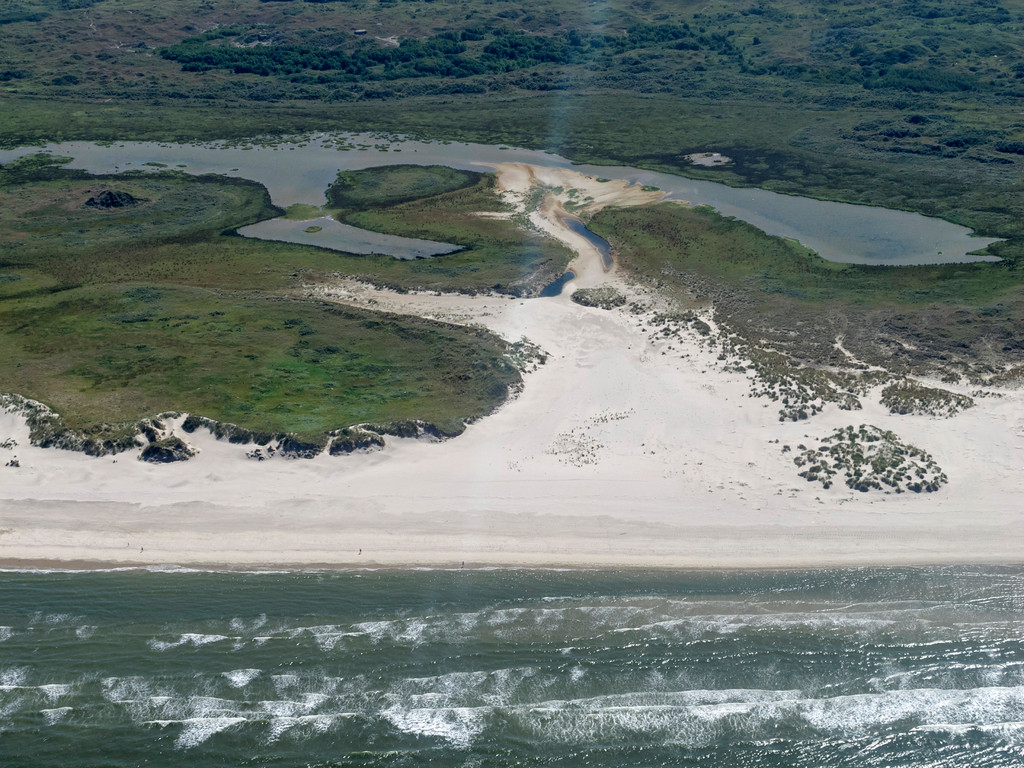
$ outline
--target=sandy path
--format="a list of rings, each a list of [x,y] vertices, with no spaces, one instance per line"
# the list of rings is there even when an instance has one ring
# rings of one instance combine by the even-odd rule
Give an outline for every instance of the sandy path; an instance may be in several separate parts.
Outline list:
[[[154,467],[127,455],[99,459],[29,446],[23,421],[12,414],[0,415],[0,442],[10,436],[18,445],[0,450],[0,465],[16,454],[21,467],[0,467],[0,559],[15,562],[165,563],[242,566],[329,565],[509,565],[722,567],[1022,561],[1024,441],[1024,409],[1019,391],[985,401],[952,419],[891,415],[875,401],[854,414],[831,407],[806,422],[779,422],[776,403],[750,398],[745,376],[727,371],[695,333],[680,340],[651,342],[642,316],[577,306],[566,296],[544,299],[396,294],[341,280],[322,289],[333,300],[484,325],[508,339],[528,338],[549,353],[548,363],[528,375],[522,394],[451,442],[392,440],[383,452],[345,457],[256,462],[202,432],[190,437],[202,452],[187,463]],[[936,494],[860,494],[838,484],[827,491],[798,477],[791,456],[780,449],[849,424],[876,424],[929,451],[949,475],[949,484]],[[594,281],[608,280],[630,291],[583,250],[581,268]],[[556,204],[539,211],[538,225],[558,230]],[[517,195],[524,187],[506,174],[507,188]]]

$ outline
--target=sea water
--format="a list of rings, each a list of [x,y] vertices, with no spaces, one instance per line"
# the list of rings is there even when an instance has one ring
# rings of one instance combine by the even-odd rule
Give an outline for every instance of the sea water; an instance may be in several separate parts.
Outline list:
[[[1020,766],[1024,758],[1024,570],[996,568],[917,568],[713,573],[509,570],[250,573],[128,570],[109,572],[0,572],[0,765],[14,766],[696,766],[742,768],[748,766]]]

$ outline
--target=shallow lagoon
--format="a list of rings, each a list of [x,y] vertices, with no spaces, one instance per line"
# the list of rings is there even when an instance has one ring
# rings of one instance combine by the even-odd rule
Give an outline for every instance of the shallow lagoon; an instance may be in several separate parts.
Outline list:
[[[298,221],[281,218],[267,220],[237,229],[238,233],[247,237],[311,245],[360,255],[375,254],[384,254],[405,260],[427,257],[449,253],[459,250],[461,246],[413,238],[408,238],[365,230],[339,222],[327,215],[315,219]]]
[[[724,215],[744,220],[770,234],[796,239],[830,261],[882,265],[900,265],[999,260],[995,256],[970,254],[996,240],[972,236],[971,230],[942,220],[912,213],[783,195],[756,188],[732,188],[724,185],[621,166],[576,165],[567,159],[546,152],[476,144],[398,141],[385,145],[379,139],[363,136],[325,137],[262,145],[181,145],[133,142],[102,145],[76,141],[45,146],[46,151],[75,158],[69,166],[101,174],[131,170],[165,170],[151,162],[195,174],[216,173],[256,180],[267,187],[274,203],[283,207],[298,203],[320,206],[325,203],[324,193],[339,171],[398,164],[442,165],[469,170],[486,170],[498,164],[517,162],[555,168],[570,168],[587,175],[659,187],[671,198],[711,206]],[[0,151],[0,163],[38,151],[37,147]]]

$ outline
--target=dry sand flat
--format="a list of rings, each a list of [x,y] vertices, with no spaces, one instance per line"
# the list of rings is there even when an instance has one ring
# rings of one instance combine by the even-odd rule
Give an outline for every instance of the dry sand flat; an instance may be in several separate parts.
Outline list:
[[[255,462],[243,450],[199,432],[187,437],[201,452],[190,462],[153,467],[127,455],[99,459],[29,446],[24,422],[13,414],[0,415],[0,443],[11,437],[18,445],[0,450],[0,465],[16,454],[20,467],[0,467],[0,558],[13,562],[165,563],[237,566],[503,565],[729,567],[1022,561],[1024,414],[1020,392],[1006,392],[950,419],[892,415],[873,398],[864,398],[865,411],[847,412],[832,407],[804,422],[779,422],[777,403],[750,397],[746,375],[727,371],[698,333],[653,342],[643,315],[581,307],[565,296],[543,299],[396,294],[340,279],[319,290],[334,300],[485,325],[508,339],[528,338],[549,353],[548,363],[526,376],[524,392],[455,440],[439,443],[392,439],[381,452],[343,457]],[[930,452],[950,478],[937,494],[858,493],[837,482],[830,490],[802,479],[783,445],[798,446],[844,425],[875,424]],[[540,207],[538,223],[560,236],[556,206]],[[635,294],[636,290],[589,263],[587,274]],[[587,180],[564,178],[580,189]]]
[[[498,174],[498,188],[508,202],[525,211],[531,225],[540,231],[563,242],[579,255],[568,266],[576,275],[574,287],[593,287],[605,281],[600,254],[592,243],[566,226],[564,220],[572,213],[590,214],[608,206],[629,207],[659,202],[665,199],[665,192],[647,189],[623,180],[602,180],[566,169],[550,168],[518,163],[493,166]],[[538,204],[531,206],[531,199],[537,189],[546,191]]]

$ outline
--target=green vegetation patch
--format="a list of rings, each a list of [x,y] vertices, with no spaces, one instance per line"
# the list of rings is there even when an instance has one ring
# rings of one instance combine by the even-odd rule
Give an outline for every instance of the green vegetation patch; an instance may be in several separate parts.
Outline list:
[[[0,206],[5,214],[0,223],[0,253],[7,259],[53,266],[74,254],[116,247],[131,241],[134,245],[171,239],[185,241],[258,221],[280,212],[271,205],[265,188],[251,181],[215,176],[191,176],[176,172],[121,174],[114,176],[95,176],[42,165],[39,173],[31,161],[0,168]]]
[[[550,149],[579,161],[614,162],[793,193],[920,211],[970,225],[987,235],[1024,237],[1024,197],[1019,170],[1024,144],[1019,105],[1024,89],[1024,15],[1018,5],[985,0],[955,0],[882,5],[864,0],[736,4],[727,0],[658,0],[608,4],[596,16],[587,4],[568,2],[418,2],[410,0],[291,2],[180,0],[170,4],[133,0],[10,0],[0,14],[5,44],[0,57],[0,86],[7,108],[0,112],[0,145],[78,138],[192,140],[332,130],[375,131]],[[722,152],[734,161],[727,167],[697,168],[686,157],[701,152]],[[81,34],[84,3],[88,3],[89,35]]]
[[[1024,361],[1024,349],[1018,330],[1024,319],[1024,270],[1015,262],[886,267],[834,263],[824,260],[794,241],[770,236],[748,224],[724,217],[709,209],[663,204],[627,210],[607,209],[594,216],[587,226],[615,246],[621,268],[635,279],[662,290],[685,304],[714,303],[716,321],[728,332],[746,340],[748,348],[767,347],[814,366],[872,364],[905,374],[965,376],[980,382]],[[838,348],[840,339],[849,356]]]
[[[345,173],[345,188],[354,191],[357,208],[342,210],[337,217],[346,223],[368,230],[461,245],[461,251],[420,260],[402,261],[387,257],[338,257],[338,271],[401,290],[411,289],[472,292],[493,291],[531,297],[563,273],[573,254],[567,247],[538,233],[527,231],[509,217],[511,210],[497,195],[494,174],[481,174],[434,167],[398,166],[399,173],[391,175],[393,168],[373,168]],[[423,189],[450,189],[406,202],[364,208],[372,199],[393,200],[403,195],[403,178]],[[328,194],[334,204],[334,186]]]
[[[56,161],[35,158],[0,169],[0,198],[6,214],[0,224],[0,377],[0,390],[40,401],[57,413],[37,412],[34,436],[44,443],[104,453],[133,447],[139,419],[169,410],[190,412],[255,431],[296,434],[321,445],[327,432],[358,423],[428,422],[445,434],[458,434],[466,421],[490,412],[521,381],[502,340],[484,331],[339,307],[306,299],[296,288],[314,277],[337,269],[346,257],[318,249],[242,238],[231,234],[236,226],[278,214],[262,186],[241,180],[167,173],[96,177],[62,168]],[[110,208],[85,204],[103,190],[115,190]],[[154,460],[179,454],[174,445],[164,445],[152,451]]]
[[[826,488],[831,487],[834,478],[840,475],[849,488],[862,492],[877,490],[899,493],[906,491],[919,492],[935,492],[949,480],[930,454],[901,440],[893,432],[868,425],[861,425],[858,429],[851,426],[841,428],[821,439],[818,449],[799,446],[802,450],[794,459],[794,463],[802,470],[799,474],[810,482],[819,482]]]
[[[606,285],[593,288],[583,288],[575,290],[570,297],[572,301],[583,306],[594,307],[609,310],[625,305],[627,298],[613,287]]]
[[[395,165],[355,171],[342,171],[326,193],[329,206],[346,212],[391,206],[401,203],[434,196],[468,187],[478,183],[483,174],[458,170],[442,166]]]
[[[883,388],[880,401],[882,405],[889,408],[892,414],[920,414],[947,417],[955,415],[961,411],[974,406],[975,402],[971,397],[948,391],[944,389],[924,386],[912,381],[900,381]]]
[[[322,215],[321,209],[313,205],[301,203],[289,205],[285,212],[285,219],[301,221],[312,219]]]
[[[350,424],[423,419],[449,432],[461,432],[463,421],[488,413],[519,381],[519,374],[505,356],[505,344],[488,333],[426,321],[273,296],[225,294],[196,288],[162,286],[104,287],[97,285],[0,305],[0,355],[9,363],[0,370],[0,391],[15,392],[50,405],[74,429],[98,423],[132,421],[168,410],[188,411],[251,429],[316,435]]]

